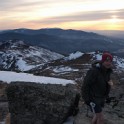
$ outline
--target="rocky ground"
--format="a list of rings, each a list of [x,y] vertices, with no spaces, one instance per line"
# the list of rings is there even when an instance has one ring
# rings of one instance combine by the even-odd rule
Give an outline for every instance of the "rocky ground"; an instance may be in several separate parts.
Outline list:
[[[106,104],[103,111],[105,116],[105,124],[123,124],[124,122],[124,89],[123,91],[124,87],[124,81],[122,77],[123,77],[122,75],[120,81],[116,80],[115,76],[113,76],[114,85],[112,89],[111,88],[110,97],[113,97],[113,102],[112,100],[110,104]],[[93,115],[92,114],[89,109],[88,112],[88,117],[87,114],[87,107],[84,103],[81,97],[79,104],[79,112],[74,118],[74,120],[75,124],[90,124],[91,119]],[[8,104],[7,99],[5,94],[5,90],[7,85],[6,83],[2,83],[1,81],[0,90],[0,124],[5,124],[5,119],[8,112]],[[79,87],[79,91],[80,89],[80,83],[76,85]]]
[[[122,77],[120,81],[120,83],[118,80],[114,80],[116,79],[114,75],[113,77],[114,85],[111,90],[110,94],[110,97],[114,98],[112,100],[109,104],[106,103],[104,108],[103,111],[105,120],[105,124],[124,124],[124,89],[123,91],[124,87],[124,81]],[[87,105],[85,105],[82,99],[81,99],[79,103],[79,111],[78,115],[74,117],[75,123],[76,124],[90,124],[93,114],[88,109]],[[87,109],[88,111],[88,117],[87,114]]]
[[[37,75],[41,75],[53,77],[69,79],[75,80],[78,83],[76,84],[79,89],[79,93],[82,85],[83,79],[89,67],[90,69],[91,65],[91,62],[89,61],[91,57],[91,56],[87,55],[89,56],[85,56],[82,58],[77,59],[79,60],[72,60],[67,62],[63,60],[64,61],[57,61],[53,63],[50,63],[44,66],[45,67],[41,69],[38,67],[40,69],[33,70],[29,73],[33,73]],[[112,101],[110,104],[106,104],[103,111],[105,116],[105,124],[124,124],[124,84],[124,72],[120,70],[116,70],[115,68],[114,73],[111,78],[112,78],[114,84],[112,88],[110,93],[110,97],[113,97]],[[5,119],[8,112],[8,106],[7,99],[5,93],[5,91],[7,84],[2,84],[4,83],[0,82],[0,124],[5,124]],[[80,99],[79,106],[79,113],[74,118],[75,124],[90,124],[91,118],[92,118],[92,114],[89,109],[89,116],[86,116],[87,112],[87,107],[84,103],[82,99]],[[54,70],[60,69],[62,68],[67,69],[67,71],[55,72]],[[68,71],[68,69],[70,66],[73,70]],[[79,70],[75,71],[74,70],[78,69]],[[73,124],[71,123],[66,123],[69,124]],[[88,61],[90,62],[87,62]]]
[[[116,110],[112,108],[108,105],[106,105],[103,111],[105,120],[105,124],[123,124],[124,122],[124,118],[123,116],[122,118],[123,114],[121,116],[121,111],[120,113],[116,111]],[[83,104],[80,103],[80,109],[78,110],[80,110],[77,116],[74,117],[75,123],[76,124],[90,124],[92,119],[93,114],[89,111],[91,110],[88,110],[88,117],[87,114],[87,106]],[[119,116],[120,114],[120,118]]]

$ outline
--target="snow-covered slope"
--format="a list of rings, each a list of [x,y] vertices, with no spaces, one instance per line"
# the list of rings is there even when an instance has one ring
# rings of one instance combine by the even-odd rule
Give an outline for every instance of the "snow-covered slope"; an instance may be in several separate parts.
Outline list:
[[[18,41],[17,40],[13,41],[8,41],[0,45],[0,68],[6,70],[10,70],[25,71],[29,70],[41,64],[41,65],[50,61],[53,60],[59,59],[63,57],[63,55],[59,54],[43,48],[34,46],[30,46],[26,44],[22,41]]]
[[[32,73],[38,75],[42,75],[46,76],[62,78],[75,80],[77,79],[81,79],[86,73],[89,68],[91,68],[93,62],[97,60],[101,60],[102,54],[104,53],[97,51],[98,52],[83,53],[78,51],[73,53],[72,53],[68,56],[64,57],[61,59],[53,61],[42,66],[39,66],[29,71],[29,73]],[[113,55],[113,67],[114,71],[118,72],[122,71],[120,72],[124,71],[124,59]]]

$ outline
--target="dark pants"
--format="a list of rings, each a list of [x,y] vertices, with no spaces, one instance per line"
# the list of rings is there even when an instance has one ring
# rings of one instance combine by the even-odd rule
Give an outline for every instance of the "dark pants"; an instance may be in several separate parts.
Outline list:
[[[93,103],[92,101],[89,105],[91,110],[91,111],[95,113],[99,113],[102,112],[102,108],[104,107],[105,99],[97,98],[95,98]]]

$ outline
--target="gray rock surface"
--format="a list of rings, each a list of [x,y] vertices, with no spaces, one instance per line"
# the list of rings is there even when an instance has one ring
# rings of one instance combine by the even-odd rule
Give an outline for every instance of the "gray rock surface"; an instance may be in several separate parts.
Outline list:
[[[61,124],[66,120],[68,116],[72,114],[74,106],[76,95],[78,93],[75,85],[69,84],[65,86],[64,86],[57,84],[42,84],[23,82],[14,82],[10,83],[7,89],[7,93],[9,105],[9,109],[11,114],[11,124]]]
[[[8,84],[4,82],[0,81],[0,124],[2,124],[2,122],[3,122],[5,118],[7,113],[8,113],[8,104],[7,97],[5,91],[6,88]]]

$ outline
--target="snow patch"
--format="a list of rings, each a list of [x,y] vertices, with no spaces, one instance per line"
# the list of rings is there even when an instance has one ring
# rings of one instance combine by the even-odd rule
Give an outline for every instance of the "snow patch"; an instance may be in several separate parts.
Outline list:
[[[72,53],[67,57],[65,57],[65,60],[71,60],[81,57],[84,53],[77,51],[76,53]]]
[[[31,69],[35,67],[34,65],[27,65],[25,61],[21,58],[16,62],[16,66],[22,71],[26,71]]]
[[[54,69],[52,70],[57,73],[64,72],[69,72],[72,71],[70,72],[75,71],[79,71],[79,69],[72,69],[72,68],[65,66],[67,67],[57,67]]]
[[[74,80],[70,80],[58,78],[47,77],[43,76],[34,76],[33,74],[23,73],[18,73],[10,71],[0,71],[0,80],[8,83],[13,82],[19,81],[26,82],[32,82],[44,84],[60,84],[64,85],[69,84],[75,84],[75,81]]]
[[[118,58],[120,57],[115,56],[113,60],[115,63],[117,68],[124,69],[124,59],[122,58]]]

